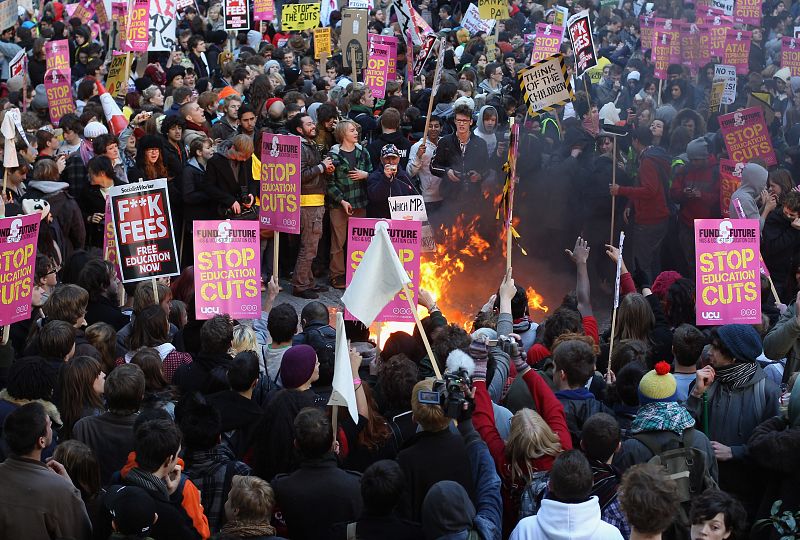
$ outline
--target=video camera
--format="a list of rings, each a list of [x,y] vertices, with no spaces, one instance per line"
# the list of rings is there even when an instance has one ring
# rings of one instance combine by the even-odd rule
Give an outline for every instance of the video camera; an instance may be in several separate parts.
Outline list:
[[[444,373],[444,380],[435,380],[431,391],[420,390],[418,393],[418,401],[425,404],[441,406],[446,416],[450,418],[457,419],[461,416],[464,410],[464,405],[467,401],[467,395],[472,385],[472,380],[467,370],[463,368],[459,368],[455,373]]]

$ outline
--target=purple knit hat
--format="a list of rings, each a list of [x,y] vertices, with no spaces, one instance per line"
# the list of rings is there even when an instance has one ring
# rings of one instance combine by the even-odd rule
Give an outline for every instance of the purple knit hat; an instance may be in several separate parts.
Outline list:
[[[284,354],[281,362],[280,373],[280,377],[284,387],[288,389],[298,388],[307,382],[311,377],[316,366],[317,358],[315,350],[311,346],[304,344],[290,347]]]

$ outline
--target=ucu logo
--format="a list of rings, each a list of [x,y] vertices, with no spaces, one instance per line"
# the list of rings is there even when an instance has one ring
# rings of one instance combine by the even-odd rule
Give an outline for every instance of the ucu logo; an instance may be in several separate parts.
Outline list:
[[[213,315],[219,314],[220,312],[219,307],[204,306],[199,308],[201,309],[200,310],[201,314],[208,315],[208,314]]]
[[[716,311],[705,311],[701,312],[701,318],[704,320],[720,320],[721,318],[721,313]]]

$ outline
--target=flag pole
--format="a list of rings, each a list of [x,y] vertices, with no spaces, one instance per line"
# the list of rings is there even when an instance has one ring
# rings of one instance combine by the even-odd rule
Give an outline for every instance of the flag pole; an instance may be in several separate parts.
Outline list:
[[[625,232],[620,232],[619,245],[619,251],[617,263],[617,267],[615,284],[614,303],[612,315],[611,329],[611,333],[609,345],[609,361],[606,374],[610,371],[611,362],[610,361],[614,345],[617,311],[619,303],[620,287],[621,272],[623,260],[623,247],[625,236]]]
[[[616,186],[616,177],[617,155],[617,141],[616,136],[613,136],[613,147],[612,170],[612,186]],[[608,243],[613,244],[614,233],[615,223],[615,217],[616,195],[612,195],[611,221],[610,228],[610,239]]]
[[[506,229],[506,271],[510,271],[512,264],[512,224],[514,197],[515,188],[516,158],[514,151],[517,141],[514,135],[514,126],[515,118],[511,116],[509,128],[512,140],[509,141],[509,186],[508,207]]]
[[[403,285],[403,290],[415,320],[415,323],[419,331],[426,351],[430,360],[437,379],[442,379],[442,376],[423,326],[415,305],[412,299],[411,293],[406,282]]]
[[[279,243],[280,233],[277,231],[274,232],[273,253],[273,269],[272,276],[273,276],[279,279]]]
[[[338,413],[339,405],[332,405],[332,420],[331,424],[332,426],[333,442],[335,443],[337,442],[338,428]]]
[[[158,290],[157,281],[155,277],[154,276],[151,280],[152,288],[154,296],[154,305],[158,305],[160,302],[159,303]]]
[[[430,118],[432,113],[433,107],[434,97],[435,99],[434,91],[436,88],[436,82],[440,74],[441,65],[437,60],[436,68],[433,81],[432,90],[429,100],[426,117],[422,140],[424,145],[426,145],[428,129],[429,129]],[[439,47],[443,47],[443,44],[438,40]]]
[[[357,72],[353,47],[348,47],[348,56],[350,60],[352,73],[353,83],[357,83]]]

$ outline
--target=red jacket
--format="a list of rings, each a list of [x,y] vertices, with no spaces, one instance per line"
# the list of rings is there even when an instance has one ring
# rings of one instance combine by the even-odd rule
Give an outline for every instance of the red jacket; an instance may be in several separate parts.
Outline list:
[[[659,223],[669,218],[669,211],[667,207],[665,195],[665,185],[669,177],[670,169],[669,158],[663,150],[657,147],[649,147],[642,152],[639,159],[639,170],[637,186],[619,186],[618,194],[627,197],[632,203],[635,214],[635,224],[650,225]]]
[[[717,159],[710,155],[705,165],[698,167],[688,164],[676,175],[671,186],[670,195],[673,201],[680,203],[681,208],[679,215],[681,222],[693,228],[694,220],[719,217],[720,213],[720,189]],[[688,197],[684,191],[687,188],[693,188],[700,192],[700,198]]]
[[[495,463],[498,474],[502,480],[502,492],[504,503],[504,531],[509,534],[516,522],[519,511],[519,503],[518,496],[525,484],[515,486],[512,482],[511,466],[506,457],[506,445],[496,428],[491,399],[486,388],[486,382],[478,379],[474,384],[475,390],[475,410],[473,414],[473,424],[487,445]],[[572,449],[572,440],[567,425],[562,404],[557,399],[545,380],[532,369],[526,372],[523,377],[534,400],[536,410],[559,438],[563,450]],[[556,458],[546,455],[530,461],[530,466],[536,471],[549,471]]]

